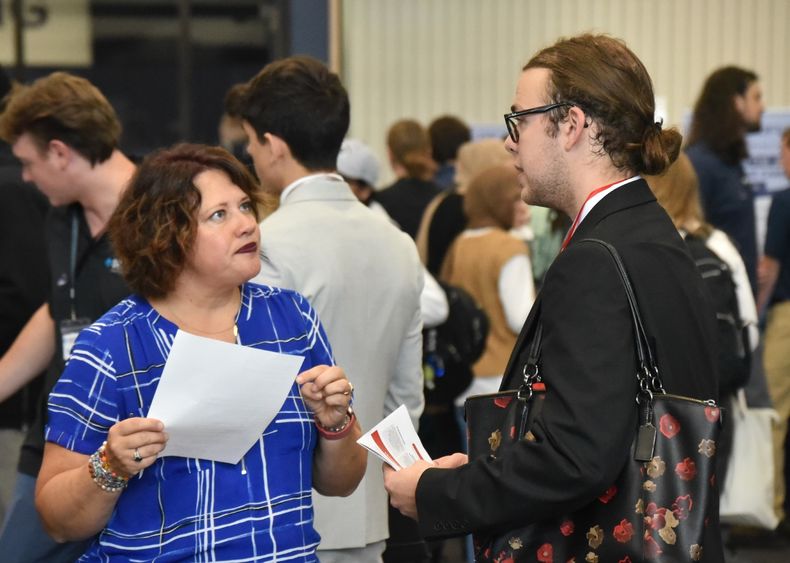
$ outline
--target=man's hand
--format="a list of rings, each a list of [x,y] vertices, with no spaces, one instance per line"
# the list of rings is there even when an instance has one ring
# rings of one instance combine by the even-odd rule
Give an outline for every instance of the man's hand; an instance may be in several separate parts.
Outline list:
[[[418,519],[416,503],[416,490],[417,484],[423,472],[428,469],[436,466],[432,463],[421,460],[406,468],[396,471],[387,465],[383,465],[384,477],[384,486],[390,496],[390,502],[393,507],[399,510],[402,514],[415,520]]]
[[[433,460],[437,467],[443,469],[453,469],[459,467],[468,463],[468,455],[461,453],[456,453]]]

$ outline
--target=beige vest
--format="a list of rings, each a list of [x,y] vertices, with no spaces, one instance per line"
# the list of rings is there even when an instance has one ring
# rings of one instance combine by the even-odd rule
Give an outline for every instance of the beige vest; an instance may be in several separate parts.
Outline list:
[[[461,287],[471,294],[488,315],[490,326],[485,349],[481,358],[472,366],[476,377],[501,376],[504,372],[508,359],[518,336],[507,325],[503,306],[498,291],[498,282],[503,267],[514,256],[528,254],[527,245],[499,228],[478,236],[459,236],[452,244],[442,266],[441,279],[447,283]]]

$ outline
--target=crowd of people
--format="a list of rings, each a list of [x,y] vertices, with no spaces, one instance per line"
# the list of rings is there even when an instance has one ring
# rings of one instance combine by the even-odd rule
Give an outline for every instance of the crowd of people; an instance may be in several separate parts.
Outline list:
[[[606,36],[586,35],[563,39],[533,55],[520,72],[501,138],[474,139],[469,126],[457,116],[442,115],[427,126],[408,118],[391,125],[386,140],[394,184],[380,187],[381,163],[365,142],[347,137],[352,107],[339,76],[311,57],[294,56],[275,61],[228,92],[218,146],[183,143],[156,150],[137,163],[121,152],[121,124],[108,100],[89,80],[58,71],[28,84],[0,83],[0,178],[3,194],[0,355],[0,551],[3,561],[210,560],[214,561],[443,562],[447,537],[525,529],[538,548],[537,561],[551,561],[547,551],[595,559],[600,543],[584,537],[561,547],[541,535],[547,523],[567,514],[579,514],[608,493],[625,466],[638,424],[631,304],[640,309],[666,392],[726,407],[742,387],[764,384],[782,421],[774,430],[776,536],[790,536],[785,514],[784,455],[790,409],[790,367],[784,347],[790,335],[789,191],[774,194],[764,250],[757,247],[753,191],[745,176],[746,134],[759,129],[764,106],[757,74],[730,66],[710,74],[695,105],[688,138],[656,121],[652,82],[644,66],[622,41]],[[168,454],[168,425],[148,414],[180,331],[225,344],[305,358],[272,419],[237,463]],[[502,457],[468,458],[463,407],[467,397],[520,388],[535,361],[547,392],[524,440]],[[357,445],[358,437],[403,404],[433,458],[394,472]],[[459,294],[484,317],[474,354],[462,349],[463,369],[437,352],[435,327],[464,322]],[[719,261],[733,300],[720,306],[700,271],[700,255]],[[467,561],[536,560],[520,540],[500,554],[466,543]],[[686,549],[721,562],[723,543],[717,513],[706,514],[706,545]],[[634,286],[636,303],[629,302],[607,252],[582,240],[593,238],[614,246]],[[732,429],[725,418],[717,448],[716,479],[722,484],[732,446]],[[735,358],[717,320],[726,306],[741,354]],[[790,128],[782,136],[781,163],[790,179]],[[260,397],[273,392],[261,375]],[[530,344],[541,342],[538,359]]]

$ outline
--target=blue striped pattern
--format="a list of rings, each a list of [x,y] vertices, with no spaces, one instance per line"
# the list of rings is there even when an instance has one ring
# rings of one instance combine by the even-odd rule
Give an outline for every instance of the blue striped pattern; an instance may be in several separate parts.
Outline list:
[[[274,561],[313,562],[319,538],[312,525],[313,515],[311,495],[313,453],[317,439],[313,419],[294,385],[277,416],[238,465],[179,457],[163,457],[129,482],[103,532],[79,561]],[[128,417],[146,416],[177,329],[140,297],[133,295],[113,308],[80,335],[65,370],[49,397],[49,421],[45,439],[87,456],[98,448],[115,422]],[[239,338],[243,345],[306,357],[302,370],[320,364],[333,364],[331,350],[314,310],[299,293],[246,283],[242,289],[242,306],[238,320]],[[217,385],[222,385],[222,373],[217,373]],[[261,381],[261,394],[266,392],[265,381]]]

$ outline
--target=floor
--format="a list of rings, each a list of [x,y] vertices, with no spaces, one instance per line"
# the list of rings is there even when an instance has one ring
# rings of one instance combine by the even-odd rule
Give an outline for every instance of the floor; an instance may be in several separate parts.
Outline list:
[[[725,555],[725,563],[786,563],[790,562],[790,541],[786,546],[773,548],[747,549],[739,549],[735,551],[728,550]],[[448,540],[440,563],[467,563],[463,555],[463,551],[460,540]]]
[[[729,552],[725,554],[725,563],[786,563],[790,562],[790,544],[787,547],[775,549],[759,549],[739,550],[735,552]]]

